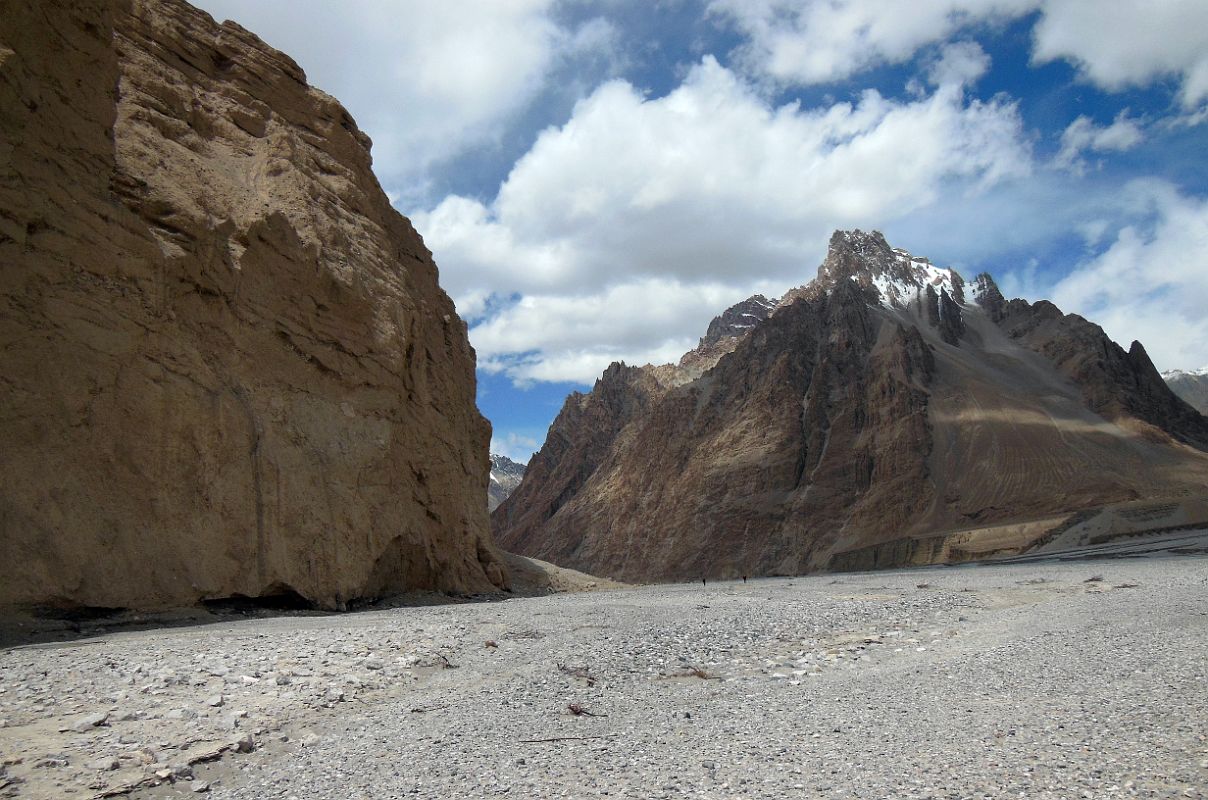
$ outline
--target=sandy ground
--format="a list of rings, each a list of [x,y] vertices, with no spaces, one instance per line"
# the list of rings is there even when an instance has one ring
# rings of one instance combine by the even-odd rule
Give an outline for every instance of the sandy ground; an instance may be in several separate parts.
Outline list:
[[[13,647],[0,651],[0,742],[5,768],[0,794],[31,798],[96,796],[134,786],[136,798],[207,794],[216,798],[681,797],[1035,798],[1206,797],[1208,767],[1208,557],[1193,555],[928,569],[727,583],[642,587],[485,603],[401,608],[337,616],[297,615],[108,634],[100,637]]]

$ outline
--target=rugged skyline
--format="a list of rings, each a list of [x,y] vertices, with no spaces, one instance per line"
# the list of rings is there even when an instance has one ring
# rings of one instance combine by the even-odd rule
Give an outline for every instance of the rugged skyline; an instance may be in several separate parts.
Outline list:
[[[1092,321],[1062,313],[1049,302],[1006,301],[988,273],[965,280],[959,273],[891,247],[879,232],[836,231],[815,280],[789,293],[769,314],[757,297],[717,317],[701,345],[673,367],[610,366],[587,395],[571,394],[517,490],[492,514],[492,530],[503,549],[629,583],[715,579],[964,560],[1024,552],[1091,520],[1104,505],[1139,502],[1151,505],[1137,513],[1155,527],[1184,525],[1203,518],[1208,471],[1208,420],[1171,393],[1139,342],[1121,349]]]
[[[1091,4],[1062,0],[839,0],[819,2],[728,0],[585,4],[567,0],[307,3],[204,0],[201,5],[220,17],[232,17],[293,56],[316,85],[341,98],[374,143],[375,171],[433,251],[479,355],[480,405],[495,426],[495,451],[522,458],[539,443],[568,390],[587,387],[610,361],[666,363],[690,348],[715,312],[757,292],[773,298],[809,278],[833,228],[880,229],[895,243],[971,274],[991,271],[1007,296],[1050,299],[1064,310],[1097,320],[1119,344],[1142,340],[1160,370],[1208,365],[1208,274],[1201,255],[1208,250],[1208,6],[1196,0]]]

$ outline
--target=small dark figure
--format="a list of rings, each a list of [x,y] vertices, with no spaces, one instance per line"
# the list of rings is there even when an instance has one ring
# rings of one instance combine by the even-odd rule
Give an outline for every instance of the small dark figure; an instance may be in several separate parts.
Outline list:
[[[743,574],[742,579],[744,584],[748,583],[747,582],[747,576]]]
[[[707,581],[705,577],[702,577],[702,586],[706,586],[707,585]]]

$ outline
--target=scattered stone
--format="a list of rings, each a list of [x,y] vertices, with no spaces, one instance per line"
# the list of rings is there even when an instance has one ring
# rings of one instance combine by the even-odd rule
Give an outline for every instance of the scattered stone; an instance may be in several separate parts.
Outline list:
[[[44,757],[34,762],[33,766],[36,768],[60,768],[69,766],[69,758],[64,754],[55,754],[55,755]]]
[[[92,729],[106,724],[109,714],[102,712],[87,715],[73,723],[69,729],[77,733],[84,733]]]
[[[958,594],[969,571],[879,576],[864,591],[882,595],[876,584],[931,582],[934,589],[864,603],[820,580],[762,581],[768,604],[742,594],[704,610],[683,588],[651,586],[618,599],[561,597],[504,607],[466,605],[439,612],[405,608],[368,626],[349,655],[348,633],[335,621],[301,631],[272,619],[257,620],[246,636],[164,632],[106,646],[154,653],[157,664],[135,683],[109,673],[88,649],[0,652],[0,710],[18,721],[62,707],[65,725],[104,702],[114,728],[62,734],[60,743],[24,753],[25,766],[9,767],[30,799],[100,794],[129,779],[175,785],[171,795],[188,794],[202,767],[167,767],[221,749],[223,784],[211,783],[209,793],[233,799],[488,796],[579,796],[561,789],[572,770],[595,777],[595,797],[606,774],[610,796],[660,796],[664,784],[670,796],[785,797],[811,773],[819,796],[941,797],[940,780],[964,797],[1032,796],[1079,797],[1086,788],[1121,786],[1132,770],[1167,774],[1186,785],[1205,756],[1194,711],[1207,701],[1202,640],[1184,625],[1202,608],[1208,564],[1187,563],[1113,565],[1113,583],[1137,582],[1160,590],[1114,594],[1120,612],[1134,605],[1140,618],[1114,613],[1107,641],[1095,592],[1044,592],[1013,580],[1037,573],[1053,577],[1045,586],[1077,584],[1086,578],[1085,565],[1001,567],[982,573],[978,597]],[[432,670],[387,681],[363,668],[375,656],[390,664],[436,652],[460,662],[465,674]],[[212,711],[204,704],[219,684],[194,657],[204,649],[223,659],[237,675],[263,670],[261,683],[222,692],[224,706]],[[1001,699],[1026,696],[1045,680],[1078,690],[1052,699],[1053,712],[1001,716]],[[563,633],[484,653],[478,631],[548,627],[552,611]],[[518,721],[529,727],[533,741],[501,755],[493,740],[470,732]],[[350,695],[349,671],[365,676],[362,705],[324,703],[331,687]],[[596,686],[569,681],[562,664],[591,664]],[[291,691],[277,689],[276,673],[312,672]],[[568,703],[609,712],[610,718],[564,717]],[[999,591],[1030,594],[1032,604],[997,606]],[[945,749],[945,764],[917,758],[920,744]],[[381,764],[384,735],[407,770]],[[909,703],[905,691],[944,697],[943,706]],[[165,711],[189,707],[205,712],[197,719],[165,719]],[[684,681],[696,664],[725,683]],[[110,753],[120,759],[119,773],[98,769],[92,762]],[[1006,614],[1021,640],[995,633]],[[161,672],[189,675],[189,682],[163,686]],[[889,752],[897,758],[893,770],[873,765]],[[144,712],[128,725],[115,721],[128,710]],[[1184,626],[1155,621],[1154,607]],[[778,724],[790,718],[795,731],[787,738]],[[288,650],[299,664],[274,664]],[[698,753],[685,761],[677,739]],[[1056,660],[1073,672],[1052,675]],[[1061,769],[1041,754],[1059,753]],[[972,619],[955,627],[958,611]]]
[[[198,779],[199,780],[194,780],[188,785],[191,792],[198,793],[205,793],[209,791],[210,787],[210,783],[206,781]]]
[[[87,763],[87,768],[91,770],[100,771],[111,771],[120,768],[120,760],[116,757],[110,756],[106,756]]]

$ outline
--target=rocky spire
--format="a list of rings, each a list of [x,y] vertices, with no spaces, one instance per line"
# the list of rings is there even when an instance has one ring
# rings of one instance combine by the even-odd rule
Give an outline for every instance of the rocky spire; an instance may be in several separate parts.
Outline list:
[[[971,293],[973,300],[984,309],[993,321],[998,322],[1003,319],[1006,301],[993,279],[988,273],[983,272],[975,277]]]

